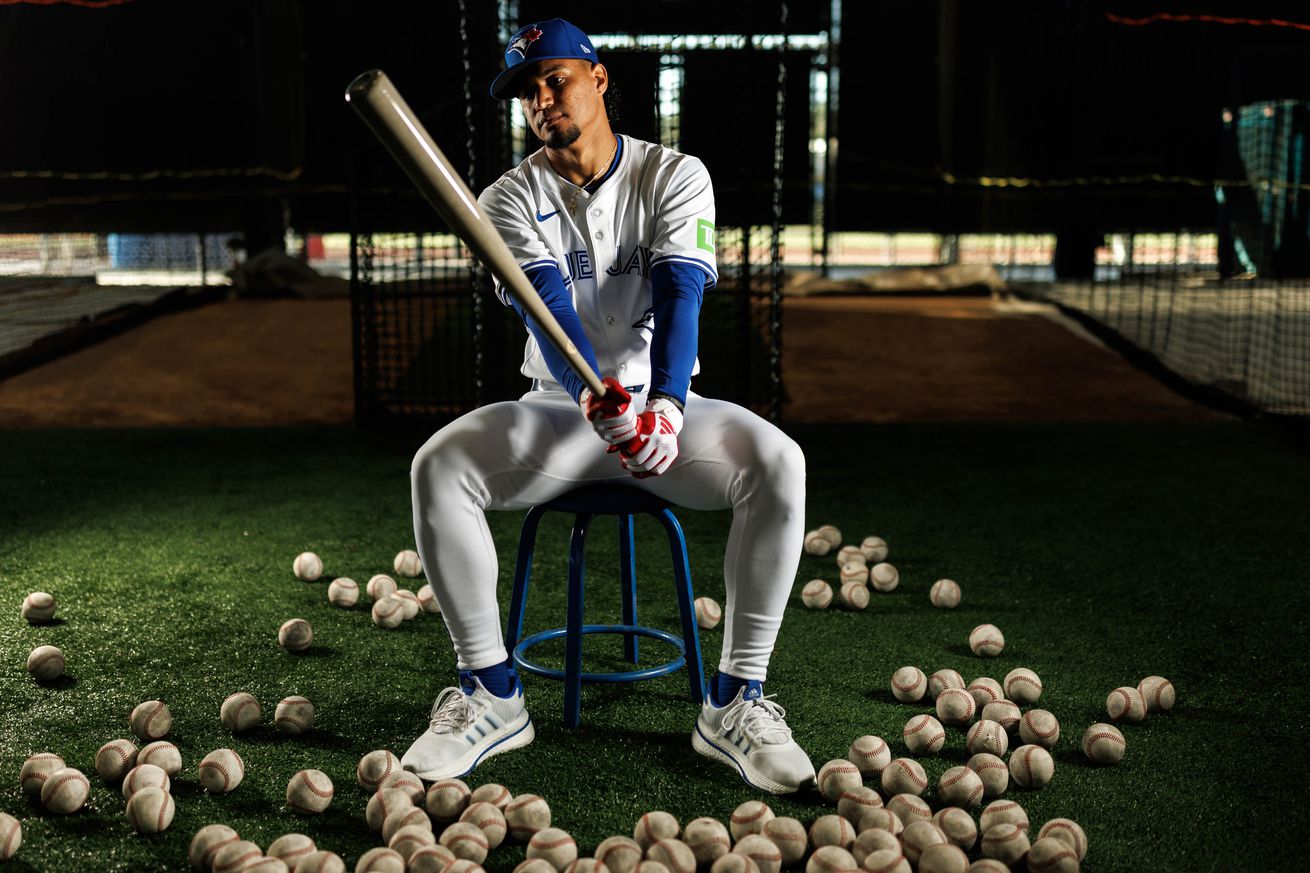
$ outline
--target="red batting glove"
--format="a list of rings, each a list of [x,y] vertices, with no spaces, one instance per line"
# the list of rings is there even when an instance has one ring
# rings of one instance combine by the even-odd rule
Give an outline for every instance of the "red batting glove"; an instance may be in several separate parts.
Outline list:
[[[607,391],[602,397],[596,397],[588,388],[584,388],[578,403],[584,415],[592,424],[594,430],[609,446],[617,446],[629,441],[638,434],[635,412],[632,407],[630,394],[611,376],[601,380]]]
[[[683,425],[683,414],[672,401],[661,396],[649,401],[644,412],[637,419],[637,435],[620,449],[622,466],[637,478],[660,475],[667,471],[678,455],[677,437]]]

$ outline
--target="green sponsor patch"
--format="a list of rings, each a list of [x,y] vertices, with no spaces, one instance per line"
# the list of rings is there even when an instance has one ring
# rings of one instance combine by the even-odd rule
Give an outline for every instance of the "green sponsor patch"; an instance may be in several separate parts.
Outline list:
[[[704,219],[699,219],[697,225],[697,248],[704,250],[711,253],[715,252],[715,227],[713,223]]]

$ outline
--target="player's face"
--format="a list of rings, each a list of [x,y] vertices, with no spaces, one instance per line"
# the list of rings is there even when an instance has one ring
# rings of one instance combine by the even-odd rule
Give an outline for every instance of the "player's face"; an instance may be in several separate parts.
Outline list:
[[[598,116],[603,117],[604,111],[603,95],[607,86],[607,76],[603,66],[580,60],[543,60],[519,79],[519,103],[529,127],[551,149],[565,148],[578,140]]]

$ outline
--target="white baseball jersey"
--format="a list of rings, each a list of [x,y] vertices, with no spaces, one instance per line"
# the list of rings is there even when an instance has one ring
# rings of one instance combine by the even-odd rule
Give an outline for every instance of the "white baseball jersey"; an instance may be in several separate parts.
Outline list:
[[[604,377],[612,376],[625,386],[648,386],[651,375],[649,349],[653,325],[651,267],[664,262],[679,262],[699,267],[707,274],[706,290],[717,282],[714,227],[715,213],[712,185],[702,161],[656,144],[622,136],[618,165],[593,196],[557,175],[541,148],[488,187],[478,200],[524,270],[552,264],[559,268]],[[521,372],[553,387],[553,378],[529,331]],[[506,291],[498,285],[497,294],[507,303]],[[569,206],[576,194],[576,208],[571,215]],[[691,373],[700,371],[697,360]]]

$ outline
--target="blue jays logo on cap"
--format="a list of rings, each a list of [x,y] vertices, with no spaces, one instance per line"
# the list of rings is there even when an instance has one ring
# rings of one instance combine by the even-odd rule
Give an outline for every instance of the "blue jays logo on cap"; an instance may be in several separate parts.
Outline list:
[[[519,30],[510,40],[504,54],[507,69],[497,76],[490,88],[491,95],[498,99],[508,99],[515,96],[515,80],[526,65],[549,59],[580,59],[593,63],[597,61],[595,49],[588,36],[578,28],[565,20],[557,18],[527,25]]]

